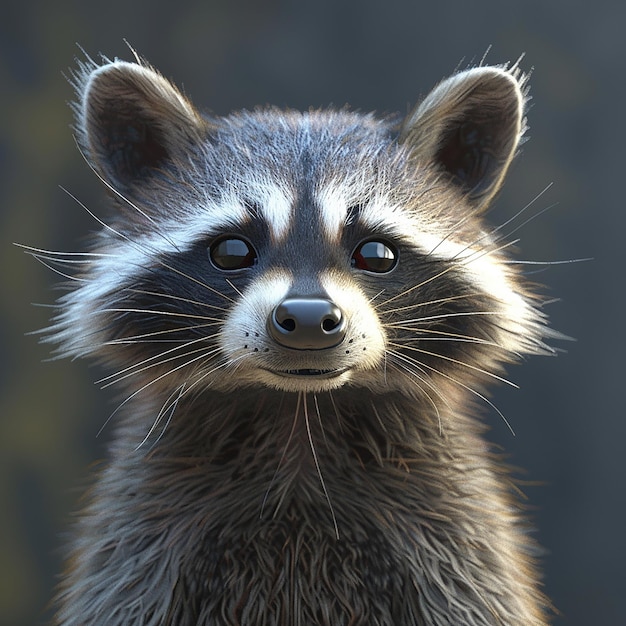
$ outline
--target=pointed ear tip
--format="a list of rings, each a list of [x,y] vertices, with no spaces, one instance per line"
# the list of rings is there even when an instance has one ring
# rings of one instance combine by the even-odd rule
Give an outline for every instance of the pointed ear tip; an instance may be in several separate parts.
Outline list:
[[[130,75],[153,76],[157,73],[148,66],[141,65],[135,62],[130,62],[118,59],[108,61],[101,65],[95,67],[89,72],[86,83],[86,87],[92,85],[101,78],[113,75],[121,76]]]
[[[493,66],[483,66],[471,68],[462,72],[457,76],[461,77],[464,75],[468,78],[472,77],[477,80],[498,80],[510,86],[521,95],[523,95],[525,85],[529,76],[521,70],[518,65],[511,66],[507,65],[495,65]]]
[[[104,79],[110,79],[112,74],[122,71],[126,71],[126,66],[133,65],[124,61],[115,60],[113,61],[108,61],[101,65],[92,66],[84,75],[81,87],[81,96],[83,101],[87,99],[88,96],[99,83]]]
[[[166,79],[149,65],[117,59],[107,60],[101,65],[95,65],[87,69],[77,84],[76,92],[82,107],[86,107],[93,98],[97,100],[99,96],[108,92],[114,92],[121,88],[125,90],[129,85],[139,86],[147,84],[171,87]]]

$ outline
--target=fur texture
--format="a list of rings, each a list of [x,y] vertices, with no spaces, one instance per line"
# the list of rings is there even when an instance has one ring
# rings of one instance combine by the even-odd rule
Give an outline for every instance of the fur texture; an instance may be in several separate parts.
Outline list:
[[[107,187],[115,209],[89,252],[73,256],[32,251],[47,262],[75,269],[49,335],[65,356],[90,356],[104,361],[113,371],[104,383],[122,386],[126,397],[110,421],[115,433],[107,466],[101,473],[82,516],[59,598],[58,625],[359,625],[543,625],[548,604],[540,591],[531,542],[505,467],[486,445],[473,405],[486,400],[486,386],[502,379],[503,366],[525,354],[551,354],[543,340],[550,335],[538,302],[510,260],[502,232],[485,227],[482,216],[502,182],[525,128],[526,78],[517,67],[478,67],[457,74],[439,84],[405,120],[341,111],[292,112],[268,108],[218,118],[202,116],[178,90],[146,64],[104,60],[102,66],[87,60],[75,74],[77,137],[88,162]]]

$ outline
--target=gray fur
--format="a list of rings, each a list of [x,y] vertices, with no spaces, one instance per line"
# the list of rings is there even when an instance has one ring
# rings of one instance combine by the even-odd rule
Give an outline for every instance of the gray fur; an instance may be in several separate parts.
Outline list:
[[[65,355],[96,357],[113,368],[108,383],[121,385],[127,396],[110,422],[115,432],[108,463],[98,478],[80,522],[59,597],[58,625],[284,625],[543,625],[549,604],[539,589],[532,542],[503,461],[489,450],[473,406],[485,400],[485,386],[501,378],[503,366],[524,354],[551,354],[543,339],[551,336],[535,297],[509,260],[499,232],[487,229],[480,216],[500,186],[525,128],[526,77],[515,67],[474,68],[442,82],[404,121],[342,111],[285,112],[270,108],[218,118],[202,117],[185,97],[147,65],[88,61],[75,73],[77,136],[88,161],[109,189],[115,209],[61,304],[49,336]],[[277,344],[266,330],[274,306],[293,295],[327,297],[343,311],[346,335],[340,346],[319,350],[289,350]],[[211,265],[205,253],[225,233],[253,243],[258,260],[231,274]],[[398,256],[397,265],[384,276],[349,265],[356,245],[369,238],[388,242]]]

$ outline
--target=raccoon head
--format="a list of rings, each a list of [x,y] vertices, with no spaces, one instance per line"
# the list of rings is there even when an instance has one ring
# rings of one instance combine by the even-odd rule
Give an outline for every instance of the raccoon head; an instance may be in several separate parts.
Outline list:
[[[138,386],[156,384],[227,390],[259,385],[285,391],[325,391],[353,385],[377,390],[400,389],[428,394],[438,380],[453,380],[462,386],[495,375],[502,364],[523,353],[545,352],[543,318],[507,257],[498,232],[485,228],[481,216],[500,187],[524,130],[525,78],[516,67],[477,67],[443,80],[404,121],[345,111],[292,112],[268,108],[221,117],[201,116],[185,96],[148,65],[113,61],[100,66],[84,63],[75,78],[79,100],[75,106],[78,140],[89,164],[109,189],[115,208],[72,291],[65,296],[52,335],[68,355],[98,355],[118,368],[113,378]]]

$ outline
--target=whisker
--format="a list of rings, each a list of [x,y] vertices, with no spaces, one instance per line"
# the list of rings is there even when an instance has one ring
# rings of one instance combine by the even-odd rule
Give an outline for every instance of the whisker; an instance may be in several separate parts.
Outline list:
[[[308,408],[306,399],[306,395],[303,391],[299,393],[303,395],[303,405],[305,422],[308,440],[321,486],[327,502],[329,506],[336,538],[339,542],[340,536],[337,521],[334,510],[321,470],[311,431],[308,413]]]
[[[143,247],[131,238],[118,231],[101,219],[74,195],[62,186],[61,189],[92,217],[98,223],[106,230],[110,232],[119,238],[129,243],[137,249],[141,250],[148,249],[155,253],[155,256],[158,260],[159,265],[199,285],[205,289],[212,292],[230,302],[234,300],[202,281],[189,275],[182,271],[170,265],[158,257],[163,253],[157,250],[151,250],[149,246],[144,243]],[[178,249],[175,243],[171,242],[174,248]]]
[[[60,186],[60,189],[64,192],[84,210],[99,224],[106,230],[112,233],[117,237],[126,241],[135,247],[141,249],[141,247],[133,240],[122,233],[116,230],[111,226],[102,220],[81,201],[77,197],[64,187]]]
[[[383,311],[385,315],[393,313],[410,311],[414,309],[428,306],[432,306],[444,304],[470,298],[472,298],[482,295],[477,293],[468,293],[430,300],[420,301],[403,306]],[[401,295],[405,295],[406,291],[401,294]],[[382,304],[387,304],[387,302]]]
[[[434,320],[448,319],[453,318],[461,317],[484,316],[502,316],[502,311],[460,311],[462,312],[449,313],[445,313],[421,317],[410,320],[411,323],[415,323],[430,322]],[[386,322],[384,326],[392,326],[395,322]],[[404,323],[404,320],[397,322],[400,323]]]
[[[104,312],[119,313],[143,313],[151,315],[158,315],[166,317],[173,317],[177,319],[194,319],[218,322],[222,321],[221,319],[200,315],[169,311],[163,311],[156,309],[144,309],[129,307],[113,307],[107,308],[98,309],[98,313]]]
[[[472,343],[500,348],[502,348],[498,343],[477,337],[428,328],[423,328],[419,326],[403,325],[400,322],[391,324],[385,324],[384,327],[410,331],[418,334],[409,338],[410,341],[457,341],[463,343]],[[409,322],[418,322],[421,320],[409,320]],[[424,336],[426,334],[435,336]]]
[[[195,300],[193,299],[166,293],[156,292],[148,290],[126,287],[125,291],[142,295],[147,295],[165,299],[169,299],[195,305],[206,308],[210,308],[225,312],[229,311],[224,307],[220,307],[204,301]]]
[[[158,343],[173,342],[181,344],[187,342],[189,339],[163,339],[149,340],[153,337],[158,337],[166,335],[179,333],[182,331],[195,331],[219,325],[219,321],[213,321],[203,324],[196,324],[188,326],[184,326],[179,328],[171,328],[140,334],[126,336],[122,338],[106,341],[98,344],[98,348],[113,345],[130,345],[140,343]]]
[[[504,383],[519,390],[519,386],[505,378],[484,369],[445,355],[425,350],[412,346],[404,345],[390,342],[390,345],[400,348],[441,359],[467,368],[487,376]]]
[[[172,420],[177,407],[180,400],[183,395],[185,384],[186,383],[182,383],[181,390],[178,396],[174,402],[168,410],[169,414],[167,420],[158,436],[152,445],[150,449],[152,449],[157,445],[164,435]]]
[[[448,266],[436,274],[414,285],[400,293],[396,294],[396,295],[389,298],[374,308],[377,309],[383,304],[385,305],[396,300],[401,297],[403,297],[415,290],[423,287],[433,281],[445,275],[454,269],[456,265],[448,265]]]
[[[400,360],[403,364],[413,366],[420,374],[412,370],[410,373],[426,386],[450,409],[452,408],[447,399],[434,384],[434,383],[426,378],[427,374],[423,369],[420,362],[415,359],[396,350],[386,350],[391,355],[393,364],[397,367],[401,366]],[[433,401],[433,405],[436,409],[437,413],[439,413],[435,403]],[[419,388],[425,393],[421,387]]]
[[[174,368],[167,371],[148,382],[132,393],[123,401],[119,405],[111,414],[100,429],[97,434],[98,437],[111,420],[125,405],[138,395],[150,387],[163,379],[201,359],[206,357],[210,352],[203,353],[193,359],[179,365]]]
[[[180,351],[196,343],[204,342],[206,338],[199,338],[180,346],[176,346],[152,356],[96,381],[96,384],[102,384],[103,389],[118,383],[125,379],[166,363],[208,350],[206,346],[180,354]],[[164,359],[163,356],[177,352],[179,353]],[[213,354],[219,350],[217,348],[213,348],[210,353]]]
[[[81,156],[91,170],[96,176],[101,183],[123,202],[149,222],[155,227],[155,232],[171,245],[174,249],[179,250],[179,248],[173,240],[164,233],[157,222],[147,213],[134,203],[117,189],[99,173],[87,157],[75,136],[75,143]]]
[[[477,260],[482,256],[500,251],[516,243],[515,241],[505,243],[499,247],[483,249],[478,250],[469,255],[458,260],[458,257],[466,251],[471,249],[471,246],[467,246],[460,251],[452,258],[447,261],[441,261],[449,263],[444,269],[430,277],[391,297],[384,302],[385,305],[401,297],[403,297],[415,290],[419,289],[432,282],[439,279],[448,273],[456,269],[458,265],[466,265]]]
[[[409,359],[402,358],[405,356],[395,352],[392,352],[392,356],[399,360],[406,362],[399,362],[394,363],[395,367],[403,370],[413,377],[433,390],[442,400],[446,404],[448,404],[445,398],[438,391],[434,386],[408,366],[412,364],[414,368],[418,366]],[[420,391],[427,399],[433,408],[436,414],[439,430],[439,434],[443,436],[443,425],[439,408],[434,400],[421,384],[417,383]],[[376,417],[380,420],[379,416]]]
[[[562,260],[548,261],[544,261],[522,260],[512,259],[505,261],[505,264],[510,265],[538,265],[542,266],[561,265],[565,265],[573,263],[589,262],[595,259],[592,257],[588,257],[584,258],[579,258]]]
[[[162,406],[150,429],[144,438],[135,449],[135,452],[139,450],[148,440],[160,422],[164,414],[169,411],[170,407],[167,406],[171,399],[178,394],[177,399],[173,406],[175,406],[180,398],[185,386],[185,382],[170,394]],[[164,432],[163,430],[161,434],[155,443],[156,444]],[[169,419],[167,423],[169,424]]]
[[[553,185],[550,183],[521,209],[506,221],[483,234],[478,238],[469,244],[461,253],[475,246],[485,239],[490,237],[502,230],[520,216],[542,196]],[[451,228],[447,235],[429,252],[429,256],[433,254],[440,245],[441,245],[453,235],[463,223],[471,219],[472,215],[467,214]],[[514,233],[525,225],[551,208],[551,206],[544,209],[528,219],[513,230],[506,234],[495,238],[492,243],[496,243],[504,238],[508,238]],[[509,242],[509,245],[514,242]]]
[[[229,285],[240,297],[244,298],[244,296],[242,292],[233,284],[231,280],[227,279],[226,280],[226,281]]]
[[[323,424],[321,415],[318,401],[317,394],[314,393],[313,396],[316,413],[318,421],[324,442],[328,449],[328,442]]]
[[[501,230],[520,216],[545,194],[553,185],[553,183],[549,183],[544,189],[537,194],[520,210],[502,224],[492,230],[492,234]],[[497,240],[501,239],[504,237],[508,238],[516,232],[531,222],[556,206],[556,202],[544,208],[532,215],[512,230],[507,233],[500,236]]]
[[[203,288],[211,292],[232,303],[234,303],[234,300],[228,296],[204,282],[194,277],[189,275],[182,271],[166,263],[162,259],[157,262],[163,267],[175,273],[188,280],[197,284]]]
[[[248,355],[242,355],[230,361],[226,361],[219,364],[206,371],[199,372],[196,374],[192,374],[192,376],[198,376],[194,382],[190,384],[183,395],[186,395],[203,382],[210,376],[217,371],[237,364],[237,362],[243,360]],[[207,353],[205,362],[208,362],[217,350]],[[196,364],[201,367],[204,363],[201,360]]]
[[[294,417],[290,431],[277,466],[273,474],[263,499],[260,512],[260,519],[262,519],[269,495],[279,473],[294,435],[298,419],[301,399],[301,394],[298,394],[297,402]],[[280,500],[273,515],[275,516],[280,505]],[[282,405],[282,397],[281,399],[281,407]]]
[[[343,425],[339,410],[337,406],[331,389],[327,393],[335,415],[340,432],[342,435],[344,431],[343,429]]]
[[[371,303],[381,295],[385,292],[385,289],[382,289],[369,299],[369,303]]]
[[[432,366],[420,361],[415,361],[416,365],[419,364],[419,366],[427,369],[439,375],[466,390],[483,401],[493,409],[501,418],[514,437],[515,433],[511,425],[502,412],[498,408],[497,406],[481,393],[465,384],[453,377]]]
[[[71,281],[80,282],[88,282],[88,280],[84,278],[80,278],[66,273],[55,267],[50,263],[45,260],[41,257],[33,254],[32,256],[42,265],[54,273],[63,278],[67,279]]]
[[[23,244],[15,243],[13,244],[24,250],[24,252],[33,256],[37,255],[47,257],[49,256],[51,260],[57,258],[60,260],[70,260],[63,257],[78,257],[83,257],[89,259],[90,257],[97,258],[101,258],[114,257],[119,256],[109,253],[83,252],[69,252],[57,251],[39,248]]]

